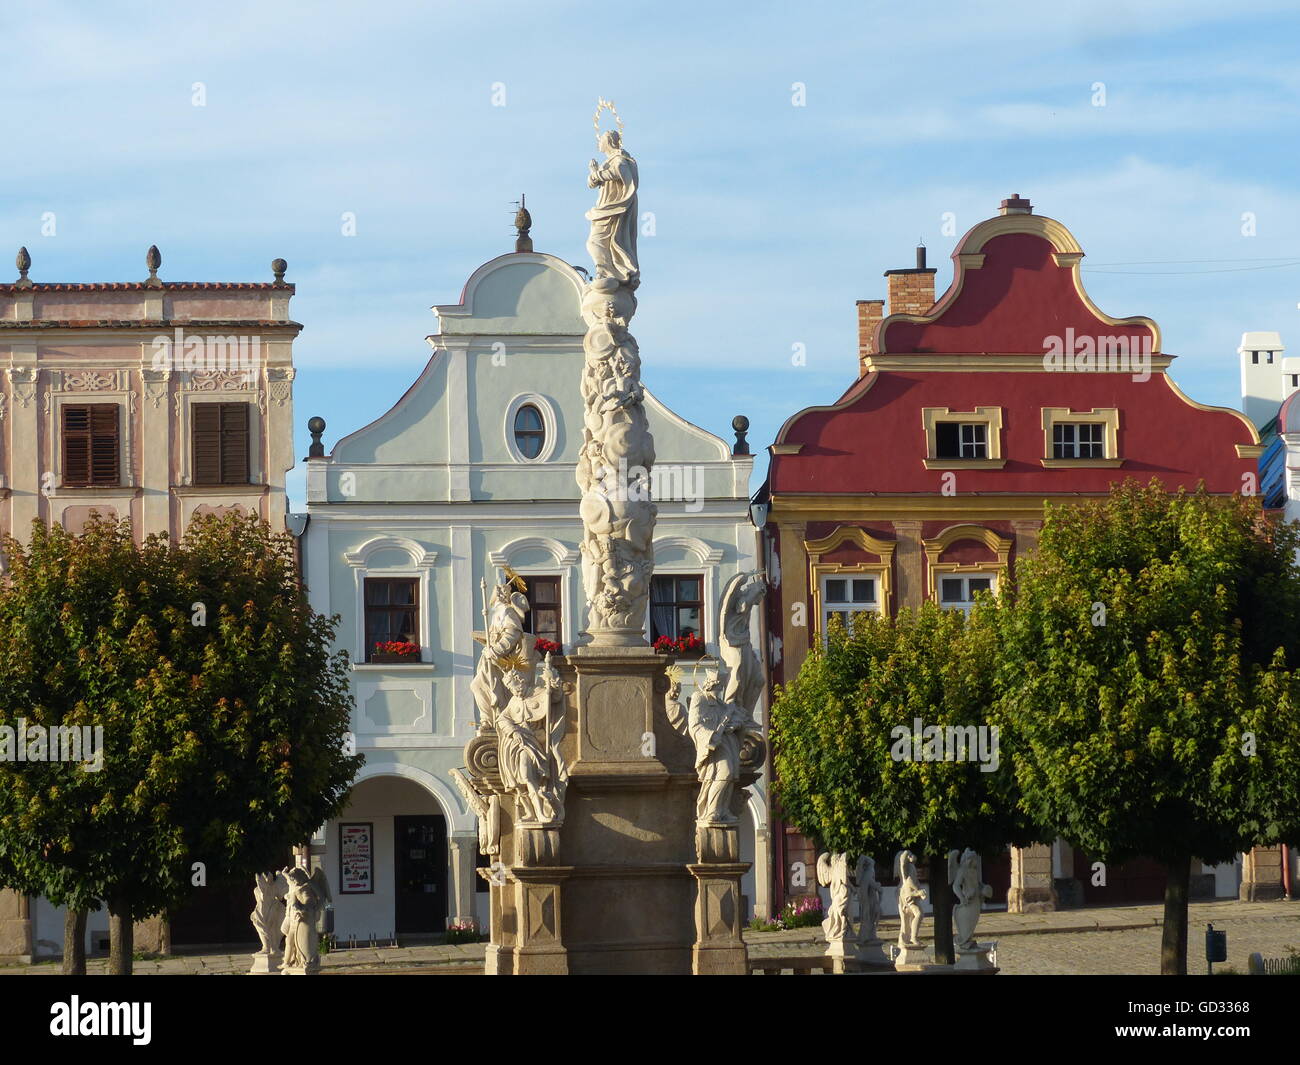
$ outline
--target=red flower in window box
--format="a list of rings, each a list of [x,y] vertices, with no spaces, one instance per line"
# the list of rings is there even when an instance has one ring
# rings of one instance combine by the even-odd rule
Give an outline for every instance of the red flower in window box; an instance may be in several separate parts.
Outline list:
[[[403,640],[378,642],[374,644],[371,660],[372,662],[388,664],[407,662],[416,662],[420,660],[421,648],[419,644]]]
[[[549,653],[556,655],[562,654],[562,645],[556,642],[541,637],[537,637],[535,644],[535,650],[539,653],[544,655]]]
[[[657,653],[668,654],[699,655],[704,651],[704,644],[697,635],[692,633],[682,637],[676,638],[668,636],[662,636],[654,641],[653,648]]]

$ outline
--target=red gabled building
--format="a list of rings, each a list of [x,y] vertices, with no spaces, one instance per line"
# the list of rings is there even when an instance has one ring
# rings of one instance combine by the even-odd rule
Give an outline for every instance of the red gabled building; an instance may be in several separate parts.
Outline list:
[[[1172,489],[1204,482],[1212,493],[1254,492],[1260,441],[1253,424],[1238,411],[1204,405],[1187,398],[1167,372],[1173,357],[1163,351],[1159,328],[1148,317],[1112,318],[1092,303],[1080,280],[1082,249],[1068,229],[1015,195],[961,238],[953,254],[953,281],[939,301],[921,248],[915,268],[888,271],[889,317],[881,300],[859,301],[859,376],[838,401],[792,415],[771,447],[770,474],[756,501],[767,504],[765,535],[772,588],[766,602],[773,684],[792,679],[830,615],[915,606],[927,599],[966,609],[980,588],[997,588],[1019,556],[1035,550],[1045,502],[1104,495],[1115,480],[1158,477]],[[1142,862],[1112,872],[1104,899],[1087,882],[1071,886],[1076,857],[1061,843],[1015,851],[1001,878],[1012,911],[1056,906],[1054,879],[1091,902],[1131,900],[1159,890],[1163,875],[1146,884]],[[789,871],[797,861],[810,868],[815,858],[808,840],[777,827],[778,900],[792,892]],[[1226,893],[1230,870],[1195,872],[1199,891]]]

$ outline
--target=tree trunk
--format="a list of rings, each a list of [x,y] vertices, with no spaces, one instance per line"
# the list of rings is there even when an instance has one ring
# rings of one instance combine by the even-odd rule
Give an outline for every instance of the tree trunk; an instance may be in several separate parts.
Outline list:
[[[1184,856],[1166,865],[1167,877],[1165,892],[1161,953],[1161,975],[1187,975],[1188,917],[1191,856]]]
[[[928,860],[929,872],[929,896],[932,909],[934,932],[933,957],[936,964],[953,964],[955,960],[952,920],[954,897],[947,879],[947,859],[945,855],[931,855]]]
[[[109,905],[110,952],[109,967],[108,971],[110,975],[131,975],[133,959],[133,922],[128,905],[120,901]]]
[[[62,973],[66,975],[86,975],[86,956],[85,943],[87,916],[86,911],[69,908],[65,913]]]

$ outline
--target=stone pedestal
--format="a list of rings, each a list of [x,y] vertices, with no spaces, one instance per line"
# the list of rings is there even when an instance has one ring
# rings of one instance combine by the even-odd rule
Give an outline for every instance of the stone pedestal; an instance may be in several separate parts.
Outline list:
[[[278,952],[266,952],[260,951],[251,955],[252,963],[248,974],[273,974],[279,971],[280,956]]]
[[[1053,858],[1051,845],[1042,844],[1021,848],[1011,848],[1011,883],[1008,895],[1008,913],[1054,912],[1057,908],[1057,898],[1053,880]]]
[[[280,975],[314,975],[319,973],[320,969],[320,965],[319,958],[302,966],[286,966],[281,969]]]
[[[892,968],[894,963],[889,956],[887,944],[878,938],[853,944],[852,960],[855,967],[862,968]]]
[[[1239,901],[1270,901],[1282,899],[1285,893],[1283,878],[1282,851],[1279,846],[1256,847],[1242,855],[1242,877],[1239,889]]]
[[[988,944],[975,943],[972,947],[964,948],[956,948],[957,958],[954,968],[960,971],[972,971],[995,972],[997,967],[991,957],[996,952],[996,943]]]
[[[21,893],[7,889],[0,889],[0,958],[30,964],[33,955],[32,924],[29,899]]]
[[[584,646],[559,666],[565,685],[567,727],[559,748],[569,769],[563,824],[545,829],[517,821],[513,801],[501,801],[500,866],[478,871],[490,884],[491,939],[484,964],[487,974],[747,973],[748,961],[741,933],[740,879],[749,865],[738,860],[737,826],[707,826],[697,834],[695,807],[698,788],[692,744],[671,727],[664,706],[666,660],[648,648]],[[491,780],[494,760],[475,755],[466,759],[481,778]]]
[[[738,827],[734,824],[697,824],[695,832],[698,861],[688,867],[696,881],[695,898],[695,941],[692,951],[692,972],[697,975],[748,974],[748,956],[742,933],[741,878],[750,866],[738,860],[739,848]]]
[[[895,946],[893,966],[897,971],[922,971],[930,961],[929,948],[923,945],[910,945],[902,947]]]

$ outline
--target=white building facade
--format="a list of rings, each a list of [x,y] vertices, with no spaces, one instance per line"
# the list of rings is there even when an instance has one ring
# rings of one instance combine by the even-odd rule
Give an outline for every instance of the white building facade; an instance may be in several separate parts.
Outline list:
[[[303,537],[304,575],[315,610],[342,616],[336,640],[352,656],[356,749],[367,758],[344,811],[312,845],[333,887],[337,939],[438,934],[451,922],[473,919],[486,926],[486,885],[478,875],[477,826],[451,775],[477,725],[470,684],[480,650],[473,633],[484,628],[482,581],[491,588],[507,566],[527,582],[531,631],[570,652],[585,627],[576,462],[583,435],[581,272],[549,254],[519,251],[490,260],[471,275],[458,304],[433,307],[439,330],[428,338],[434,353],[416,381],[388,413],[308,461],[308,525]],[[647,391],[646,408],[655,442],[655,575],[647,634],[680,638],[695,633],[716,656],[718,600],[730,576],[759,567],[747,496],[753,459],[744,443],[733,445],[673,414]],[[756,864],[742,885],[752,912],[769,913],[766,780],[750,788],[741,857]],[[400,660],[375,649],[395,641],[418,645],[419,654]],[[684,658],[683,702],[692,687],[692,661]],[[763,646],[754,611],[753,646]],[[766,727],[766,701],[755,712]]]

